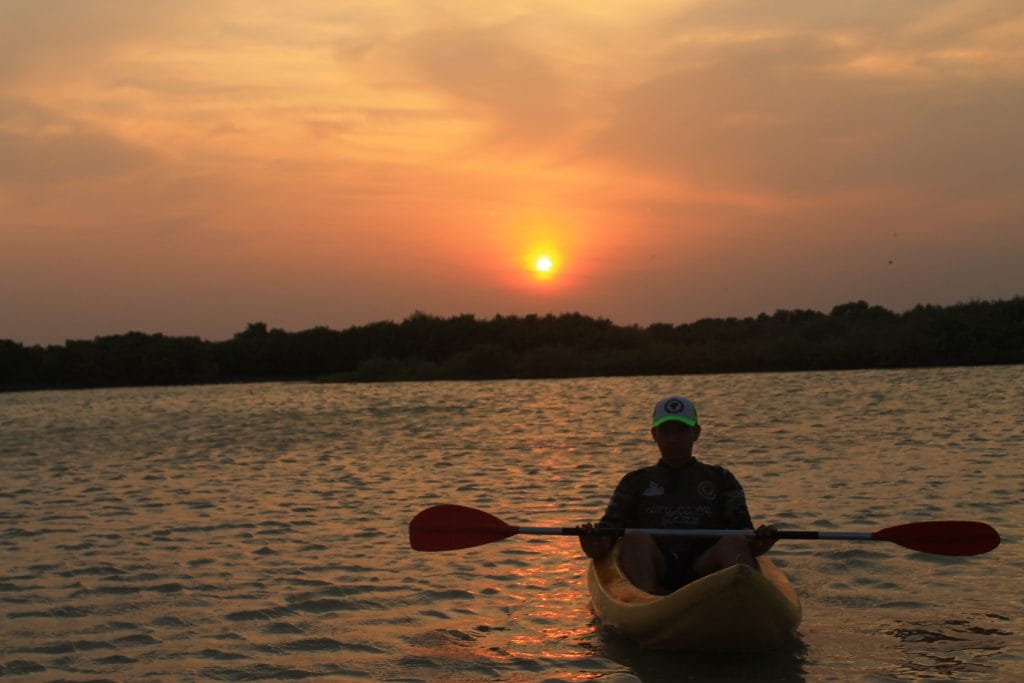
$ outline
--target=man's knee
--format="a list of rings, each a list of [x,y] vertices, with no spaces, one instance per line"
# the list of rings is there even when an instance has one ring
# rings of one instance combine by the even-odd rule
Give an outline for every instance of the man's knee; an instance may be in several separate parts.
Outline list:
[[[707,551],[698,558],[694,565],[695,570],[702,575],[709,574],[724,568],[738,564],[745,564],[756,567],[756,563],[751,555],[747,538],[743,536],[735,535],[722,537]]]
[[[660,550],[651,535],[643,533],[625,534],[622,540],[622,547],[621,554],[651,560],[655,558],[661,558]]]
[[[735,564],[746,564],[752,566],[757,566],[750,551],[750,546],[748,537],[736,535],[724,537],[720,540],[718,546],[718,555],[721,559],[721,566],[723,567]]]
[[[747,537],[736,535],[731,536],[726,536],[721,538],[716,545],[721,548],[723,552],[732,553],[745,553],[749,554],[749,543]]]
[[[627,534],[623,537],[620,553],[620,563],[633,582],[648,590],[651,585],[661,580],[665,573],[665,561],[660,549],[651,535],[639,534]]]

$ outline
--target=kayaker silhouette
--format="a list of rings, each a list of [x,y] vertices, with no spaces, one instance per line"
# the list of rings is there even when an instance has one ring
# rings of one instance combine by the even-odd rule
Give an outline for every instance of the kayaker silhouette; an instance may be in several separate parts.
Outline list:
[[[656,464],[630,472],[620,480],[597,527],[644,529],[753,529],[743,489],[737,479],[724,467],[702,463],[693,456],[694,446],[701,434],[697,408],[692,401],[681,396],[669,396],[658,401],[653,411],[651,434],[662,456]],[[649,593],[666,594],[702,576],[736,564],[743,564],[758,569],[755,557],[768,551],[775,542],[776,528],[770,525],[761,525],[753,538],[739,535],[714,538],[697,538],[630,533],[621,538],[620,561],[623,570],[633,584]],[[581,548],[589,557],[598,559],[610,552],[616,539],[609,536],[583,533],[580,537]],[[592,531],[596,525],[585,524],[583,530]]]

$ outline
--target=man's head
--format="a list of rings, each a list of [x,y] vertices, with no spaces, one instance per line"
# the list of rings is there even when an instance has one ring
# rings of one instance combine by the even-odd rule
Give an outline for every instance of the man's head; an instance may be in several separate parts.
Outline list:
[[[671,466],[676,467],[683,466],[691,460],[693,445],[699,437],[701,429],[696,408],[692,401],[680,396],[670,396],[658,401],[653,412],[651,433],[661,452],[663,460]]]

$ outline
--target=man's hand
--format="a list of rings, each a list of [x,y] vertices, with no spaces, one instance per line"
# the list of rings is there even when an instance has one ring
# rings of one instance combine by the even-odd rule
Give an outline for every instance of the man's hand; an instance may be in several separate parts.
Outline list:
[[[596,527],[592,523],[587,523],[580,526],[582,533],[579,537],[580,544],[583,551],[587,556],[595,559],[599,559],[606,555],[610,550],[614,541],[613,537],[604,535],[598,535],[593,533]]]
[[[756,531],[756,536],[750,540],[750,547],[752,555],[757,556],[764,554],[774,545],[777,539],[778,529],[773,525],[760,525]]]

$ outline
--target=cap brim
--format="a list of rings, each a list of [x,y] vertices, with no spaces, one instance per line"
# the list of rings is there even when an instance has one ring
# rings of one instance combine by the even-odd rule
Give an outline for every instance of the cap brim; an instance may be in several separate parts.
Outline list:
[[[679,416],[666,416],[654,421],[652,427],[657,427],[667,422],[674,421],[680,422],[690,426],[697,426],[697,419],[686,418]]]

